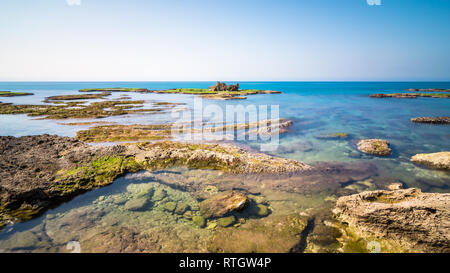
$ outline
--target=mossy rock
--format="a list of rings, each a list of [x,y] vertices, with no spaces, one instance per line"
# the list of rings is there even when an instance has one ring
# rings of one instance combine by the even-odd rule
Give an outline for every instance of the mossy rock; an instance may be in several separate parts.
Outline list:
[[[268,207],[268,206],[261,204],[257,204],[250,207],[250,213],[257,216],[262,217],[269,215],[270,211]]]
[[[205,227],[206,223],[206,221],[204,217],[197,215],[192,217],[192,221],[199,227],[201,228]]]
[[[220,218],[217,220],[217,224],[222,227],[227,227],[232,225],[236,222],[236,218],[234,216],[231,216],[227,217]]]
[[[134,211],[143,211],[147,209],[150,204],[150,202],[145,198],[136,198],[138,199],[133,199],[125,203],[125,207],[127,210]]]

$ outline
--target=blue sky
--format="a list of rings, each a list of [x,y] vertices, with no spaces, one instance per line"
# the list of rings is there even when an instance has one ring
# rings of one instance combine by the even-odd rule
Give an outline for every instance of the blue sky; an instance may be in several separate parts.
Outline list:
[[[194,0],[82,0],[80,5],[69,5],[68,1],[75,2],[79,0],[0,0],[0,81],[103,81],[230,80],[253,80],[344,81],[348,80],[375,81],[383,80],[392,81],[450,80],[450,0],[381,0],[381,6],[369,6],[365,0]]]

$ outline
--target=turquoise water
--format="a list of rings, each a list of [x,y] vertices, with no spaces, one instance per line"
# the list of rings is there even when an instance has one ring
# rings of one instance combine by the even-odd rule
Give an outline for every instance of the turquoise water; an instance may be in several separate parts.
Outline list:
[[[11,225],[0,232],[0,251],[68,252],[66,246],[69,241],[80,241],[83,250],[93,252],[208,252],[208,243],[217,230],[213,228],[200,229],[187,219],[160,209],[157,203],[145,212],[130,212],[125,205],[116,201],[123,199],[131,200],[140,194],[139,188],[163,188],[167,192],[169,201],[189,203],[194,214],[199,201],[198,196],[208,184],[223,190],[239,188],[266,200],[271,212],[269,217],[308,211],[340,196],[362,191],[382,188],[393,182],[401,182],[407,187],[417,187],[428,192],[450,192],[450,175],[446,172],[429,169],[410,163],[410,157],[418,153],[430,153],[450,150],[450,126],[415,124],[410,122],[410,118],[424,116],[450,116],[450,100],[430,98],[404,99],[379,99],[369,98],[368,94],[400,92],[408,88],[450,88],[450,83],[338,82],[239,82],[242,89],[279,90],[284,94],[253,95],[244,100],[219,101],[215,100],[203,100],[204,106],[216,105],[225,110],[227,105],[279,105],[281,118],[293,119],[294,124],[287,133],[281,135],[278,149],[270,154],[302,161],[306,163],[336,166],[342,171],[321,175],[282,177],[239,177],[228,176],[216,171],[179,169],[166,171],[131,174],[117,180],[113,185],[86,193],[32,221]],[[0,83],[0,90],[34,92],[35,96],[0,98],[0,101],[22,104],[40,104],[45,97],[56,95],[75,94],[81,88],[128,87],[155,89],[182,88],[206,88],[213,82],[106,82],[102,83]],[[89,126],[67,126],[59,123],[76,121],[39,120],[22,115],[0,115],[1,135],[21,136],[46,133],[67,136],[75,136],[76,132]],[[387,157],[378,157],[362,154],[356,148],[356,141],[363,138],[382,138],[390,141],[393,154]],[[183,107],[193,108],[195,95],[167,94],[113,93],[108,99],[116,99],[125,94],[134,99],[142,99],[148,101],[164,101],[184,103]],[[106,118],[101,120],[121,124],[149,124],[172,122],[174,118],[170,112],[149,115],[141,114]],[[318,139],[319,135],[338,132],[349,133],[350,138],[339,140]],[[244,140],[239,143],[258,150],[261,142]],[[222,120],[211,118],[211,122]]]
[[[394,180],[400,180],[409,185],[418,186],[425,190],[440,191],[448,187],[448,176],[444,173],[425,169],[409,163],[409,158],[418,153],[430,153],[450,150],[450,126],[445,126],[410,123],[410,118],[422,116],[450,116],[450,100],[430,98],[404,99],[379,99],[369,98],[368,94],[400,92],[408,88],[450,88],[450,83],[446,82],[239,82],[242,89],[282,90],[283,94],[249,96],[246,100],[219,101],[215,100],[203,100],[204,107],[210,104],[217,105],[225,109],[227,105],[279,105],[280,117],[292,119],[294,124],[290,131],[280,137],[280,147],[273,154],[303,161],[307,163],[326,162],[350,162],[366,160],[378,166],[381,176]],[[28,82],[24,83],[4,82],[0,84],[0,90],[21,91],[34,92],[34,96],[6,98],[0,98],[0,101],[24,104],[39,104],[45,97],[54,95],[75,94],[81,88],[129,87],[154,89],[185,88],[206,88],[214,82],[65,82]],[[60,121],[38,120],[21,115],[0,115],[1,135],[19,136],[45,133],[69,136],[75,136],[76,132],[88,126],[70,126],[60,125]],[[355,148],[355,141],[362,138],[382,138],[390,141],[393,151],[391,156],[384,158],[374,157],[361,154]],[[176,94],[156,94],[115,93],[107,99],[120,98],[121,95],[126,94],[135,99],[143,99],[149,101],[165,101],[185,103],[187,108],[192,109],[195,96]],[[168,112],[154,115],[135,115],[112,117],[101,120],[115,122],[121,124],[142,124],[163,123],[173,121],[173,117]],[[329,140],[317,139],[316,135],[345,131],[351,138],[344,140]],[[253,141],[245,143],[259,150],[259,144]]]

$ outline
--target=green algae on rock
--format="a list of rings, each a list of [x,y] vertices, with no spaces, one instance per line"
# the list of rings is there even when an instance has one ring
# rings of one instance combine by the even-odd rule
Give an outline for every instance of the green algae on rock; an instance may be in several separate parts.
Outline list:
[[[24,96],[35,95],[32,93],[24,92],[20,92],[4,91],[0,91],[0,97],[11,97],[20,96]]]
[[[421,154],[417,154],[410,158],[412,162],[427,166],[431,168],[438,169],[446,170],[450,171],[450,152],[437,152],[439,153]]]
[[[330,133],[318,135],[317,134],[316,138],[321,139],[344,139],[348,138],[348,134],[347,133],[339,132],[337,133]]]
[[[299,172],[313,169],[310,166],[294,160],[279,158],[263,154],[251,153],[235,146],[222,144],[194,144],[170,142],[150,143],[144,143],[110,146],[90,146],[73,138],[44,135],[17,138],[13,137],[0,137],[0,158],[4,161],[1,165],[0,173],[5,179],[0,180],[0,185],[3,189],[0,201],[0,222],[28,220],[49,207],[71,198],[78,194],[100,187],[111,184],[116,178],[127,173],[143,170],[155,170],[175,166],[186,166],[192,168],[202,168],[220,170],[231,173],[268,173]],[[152,196],[152,201],[159,201],[165,198],[164,190],[155,190]]]
[[[211,197],[204,201],[200,205],[200,213],[206,218],[218,217],[222,217],[231,212],[236,211],[240,211],[244,209],[248,204],[249,200],[246,195],[240,192],[234,191],[229,191],[225,192],[219,193]]]
[[[110,101],[92,102],[91,104],[85,105],[81,102],[76,102],[51,105],[47,104],[43,105],[17,105],[9,103],[0,103],[0,114],[26,114],[31,117],[41,117],[44,119],[71,119],[94,118],[105,118],[105,117],[122,115],[140,113],[155,113],[163,111],[168,108],[148,108],[150,109],[140,108],[144,105],[144,100],[130,101],[122,101],[119,100],[115,101]]]
[[[281,93],[280,91],[264,90],[247,89],[234,91],[216,91],[204,88],[181,88],[161,90],[151,90],[143,88],[99,88],[95,89],[82,89],[78,91],[83,92],[96,92],[100,91],[115,92],[130,92],[149,93],[172,94],[181,94],[196,95],[200,95],[204,98],[209,99],[227,100],[242,99],[246,99],[245,95],[266,94],[277,94]]]
[[[249,123],[243,123],[219,126],[203,128],[193,128],[188,126],[180,128],[177,124],[164,124],[142,125],[105,125],[92,127],[86,130],[82,130],[77,132],[76,138],[82,141],[94,143],[103,142],[138,141],[161,140],[166,140],[171,138],[175,135],[187,133],[201,133],[208,134],[218,132],[245,130],[253,128],[261,128],[255,133],[265,133],[269,132],[276,133],[282,133],[286,132],[288,127],[292,126],[292,121],[284,119],[280,119],[276,121],[272,120],[267,120]],[[248,131],[246,134],[252,133],[252,131]],[[261,130],[265,130],[265,132],[260,132]]]
[[[58,101],[71,100],[75,100],[94,99],[99,99],[104,98],[111,95],[111,92],[105,91],[98,94],[84,94],[66,95],[62,95],[47,97],[45,98],[44,102]]]

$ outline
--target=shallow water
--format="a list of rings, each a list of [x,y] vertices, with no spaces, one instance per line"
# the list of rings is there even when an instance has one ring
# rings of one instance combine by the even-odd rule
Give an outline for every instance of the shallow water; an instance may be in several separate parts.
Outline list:
[[[281,90],[283,94],[248,96],[247,100],[227,101],[203,100],[204,105],[217,105],[225,109],[226,105],[279,105],[280,117],[292,119],[295,123],[289,132],[280,136],[280,146],[271,154],[298,160],[311,164],[332,164],[345,170],[339,174],[318,174],[302,177],[290,177],[228,176],[216,171],[198,170],[176,170],[161,172],[131,174],[117,180],[113,185],[84,194],[32,221],[11,226],[0,232],[0,250],[9,251],[67,252],[66,246],[69,241],[79,241],[83,251],[141,252],[205,252],[216,229],[201,229],[194,225],[190,220],[166,211],[158,209],[157,205],[144,212],[131,212],[125,209],[123,204],[115,204],[114,199],[121,197],[132,199],[135,193],[126,189],[132,184],[166,189],[169,196],[176,202],[188,203],[194,212],[198,202],[205,198],[203,188],[212,184],[220,190],[239,189],[266,199],[271,209],[270,217],[297,212],[304,212],[333,200],[341,195],[382,188],[393,182],[402,182],[408,187],[417,187],[430,192],[450,192],[450,175],[446,172],[427,169],[411,163],[409,159],[413,154],[450,151],[450,126],[416,124],[410,123],[410,118],[422,116],[450,116],[450,100],[429,98],[405,99],[369,99],[368,94],[398,92],[408,88],[450,88],[450,83],[349,83],[243,82],[240,88],[247,89]],[[183,87],[204,88],[214,83],[204,82],[136,82],[132,83],[0,83],[0,90],[34,92],[35,96],[6,98],[0,98],[0,101],[27,104],[39,104],[46,97],[55,95],[74,94],[81,88],[126,87],[138,87],[152,89],[178,88]],[[75,122],[92,120],[69,120],[65,121],[39,120],[22,115],[0,115],[1,135],[19,136],[45,133],[72,136],[79,130],[90,127],[60,125],[59,122]],[[362,138],[382,138],[390,141],[393,154],[387,157],[376,157],[362,154],[356,148],[356,141]],[[149,115],[144,114],[112,117],[99,120],[121,124],[153,124],[171,122],[174,117],[169,112]],[[195,95],[114,93],[106,99],[118,99],[125,94],[133,99],[143,99],[149,101],[164,101],[186,103],[185,107],[193,108]],[[346,132],[351,137],[340,140],[327,140],[316,138],[319,134]],[[258,140],[239,142],[255,149],[260,149]],[[222,121],[212,118],[209,122]]]

